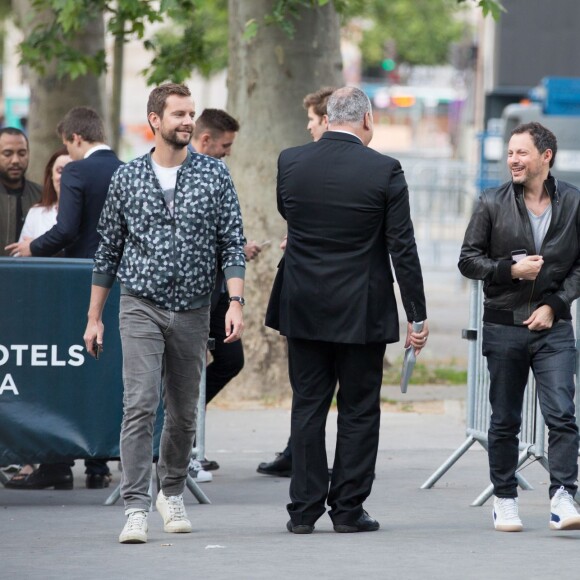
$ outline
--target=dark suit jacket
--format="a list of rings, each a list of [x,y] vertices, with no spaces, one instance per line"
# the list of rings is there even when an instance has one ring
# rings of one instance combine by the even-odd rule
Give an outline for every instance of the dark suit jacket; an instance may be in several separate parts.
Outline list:
[[[33,241],[30,247],[33,256],[52,256],[64,248],[66,258],[93,258],[100,240],[100,236],[97,231],[97,225],[105,200],[113,173],[122,163],[112,150],[98,150],[85,159],[71,162],[66,165],[62,173],[59,206],[56,225],[47,232]]]
[[[277,186],[278,208],[288,225],[288,240],[284,259],[280,266],[269,304],[266,324],[278,330],[287,337],[341,343],[396,342],[399,338],[399,324],[389,254],[393,263],[408,320],[425,320],[426,311],[422,277],[410,214],[407,185],[398,161],[366,147],[353,135],[337,132],[326,132],[318,142],[283,151],[279,157]]]

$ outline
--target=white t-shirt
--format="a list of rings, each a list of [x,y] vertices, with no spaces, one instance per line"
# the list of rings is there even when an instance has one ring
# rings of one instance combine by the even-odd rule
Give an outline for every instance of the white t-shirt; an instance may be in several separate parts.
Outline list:
[[[57,206],[55,205],[49,207],[43,206],[33,206],[27,213],[19,239],[19,242],[23,241],[26,237],[34,239],[42,235],[52,228],[56,224],[57,218]]]
[[[174,212],[174,195],[177,177],[177,173],[181,165],[168,168],[160,166],[152,159],[151,159],[154,171],[159,182],[163,190],[166,204],[172,216]]]

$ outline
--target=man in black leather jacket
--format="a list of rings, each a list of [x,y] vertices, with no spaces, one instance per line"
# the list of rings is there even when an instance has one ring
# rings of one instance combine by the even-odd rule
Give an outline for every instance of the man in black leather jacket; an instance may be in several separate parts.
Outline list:
[[[530,367],[535,375],[539,402],[549,431],[549,456],[551,512],[550,529],[580,529],[580,517],[572,501],[577,490],[579,437],[575,417],[574,394],[575,345],[570,305],[580,294],[580,191],[572,185],[556,180],[550,173],[557,151],[556,137],[539,123],[528,123],[515,128],[509,140],[507,162],[513,179],[497,188],[482,193],[466,232],[458,265],[462,275],[484,281],[483,353],[486,357],[490,376],[490,399],[492,414],[488,436],[490,473],[494,489],[494,527],[500,531],[520,531],[523,527],[518,513],[516,469],[518,458],[518,434],[521,426],[523,397]]]

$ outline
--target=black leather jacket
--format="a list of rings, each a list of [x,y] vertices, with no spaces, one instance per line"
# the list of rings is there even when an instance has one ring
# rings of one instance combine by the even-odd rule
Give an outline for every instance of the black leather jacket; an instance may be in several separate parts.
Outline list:
[[[521,325],[535,309],[544,304],[551,306],[555,314],[555,319],[571,319],[570,306],[580,294],[580,191],[570,183],[558,181],[549,174],[545,184],[552,201],[552,219],[539,253],[544,258],[544,265],[535,281],[515,280],[511,278],[512,251],[525,249],[528,255],[536,255],[532,231],[523,196],[523,187],[510,181],[497,188],[485,191],[481,194],[465,234],[458,265],[461,272],[466,278],[484,280],[484,321],[512,325]]]

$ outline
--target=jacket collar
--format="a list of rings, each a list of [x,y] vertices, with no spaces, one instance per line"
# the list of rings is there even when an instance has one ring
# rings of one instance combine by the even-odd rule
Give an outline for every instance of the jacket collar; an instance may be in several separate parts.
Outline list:
[[[320,140],[326,139],[333,140],[346,141],[359,144],[359,145],[363,145],[362,141],[356,135],[344,132],[338,131],[326,131],[322,136]]]
[[[544,183],[547,190],[552,200],[558,199],[558,181],[550,172],[547,178]],[[520,184],[516,184],[512,182],[513,189],[516,196],[523,196],[523,186]]]
[[[193,157],[192,150],[194,154],[195,152],[196,154],[195,149],[191,149],[188,146],[186,154],[186,158],[182,164],[181,163],[181,167],[185,166],[191,161]],[[156,148],[154,147],[150,149],[150,151],[144,156],[147,160],[150,167],[153,168],[153,165],[152,154]]]

